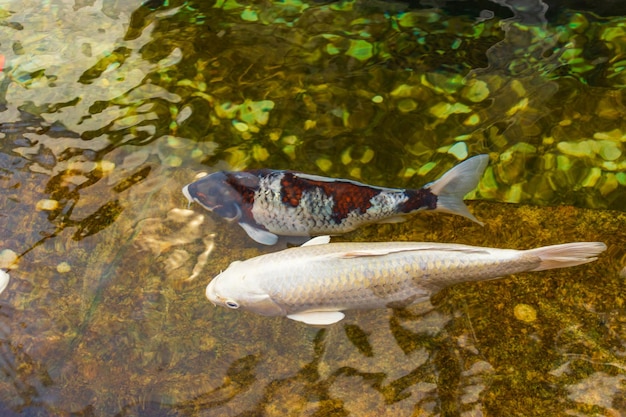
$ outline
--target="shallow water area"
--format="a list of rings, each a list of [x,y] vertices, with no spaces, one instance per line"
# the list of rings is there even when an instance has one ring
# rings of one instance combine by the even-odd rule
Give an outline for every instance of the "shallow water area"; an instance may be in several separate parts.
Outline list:
[[[0,299],[0,414],[8,416],[384,416],[613,416],[626,413],[626,231],[625,154],[626,8],[611,0],[596,6],[527,0],[514,7],[501,2],[272,1],[53,1],[7,0],[0,4],[0,266],[11,277]],[[438,293],[429,304],[406,309],[347,312],[345,321],[323,328],[214,307],[203,295],[207,283],[231,262],[286,247],[258,246],[237,226],[187,202],[180,189],[202,172],[262,168],[291,169],[390,187],[421,187],[469,156],[489,153],[490,164],[468,205],[485,227],[449,214],[421,213],[400,224],[372,225],[333,239],[360,241],[436,241],[521,249],[572,241],[604,241],[608,248],[595,263],[569,269],[523,274],[487,282],[461,284]]]

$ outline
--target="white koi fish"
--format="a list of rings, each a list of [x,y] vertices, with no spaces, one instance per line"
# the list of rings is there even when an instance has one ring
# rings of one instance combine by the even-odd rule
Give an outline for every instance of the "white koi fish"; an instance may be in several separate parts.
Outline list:
[[[606,244],[599,242],[570,243],[525,250],[497,249],[456,244],[405,242],[360,243],[356,242],[329,243],[328,235],[312,239],[303,245],[233,263],[209,283],[205,294],[212,303],[233,309],[245,310],[268,316],[283,316],[309,324],[326,325],[340,321],[344,316],[343,310],[385,308],[401,308],[427,300],[443,288],[461,282],[487,280],[517,273],[575,266],[596,260],[597,255],[606,249]]]
[[[343,234],[366,224],[399,222],[404,220],[405,216],[421,210],[430,210],[461,215],[481,224],[469,211],[463,201],[464,196],[476,187],[489,161],[488,155],[477,155],[455,166],[437,180],[418,189],[388,188],[369,185],[349,180],[324,177],[297,172],[266,169],[236,172],[220,170],[183,187],[182,192],[190,202],[197,202],[205,208],[230,221],[236,221],[254,241],[271,246],[276,243],[279,235],[306,237]]]

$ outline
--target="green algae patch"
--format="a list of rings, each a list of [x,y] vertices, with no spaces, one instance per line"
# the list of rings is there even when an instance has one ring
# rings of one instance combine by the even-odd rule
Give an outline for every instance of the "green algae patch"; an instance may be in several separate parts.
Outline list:
[[[609,161],[614,161],[620,158],[622,154],[621,145],[617,144],[612,141],[598,141],[598,153],[604,160]]]
[[[477,103],[482,101],[486,99],[489,95],[489,90],[488,85],[485,81],[473,79],[467,85],[463,90],[462,95],[465,98],[473,102]]]
[[[592,156],[595,153],[594,150],[595,141],[585,140],[587,141],[575,142],[565,142],[559,143],[558,148],[560,151],[568,155],[578,157]]]
[[[491,372],[479,372],[481,382],[492,381],[489,375],[505,375],[505,383],[493,385],[481,392],[480,404],[492,413],[499,414],[521,405],[509,399],[511,395],[521,398],[532,398],[537,389],[533,381],[537,378],[547,378],[564,390],[583,385],[598,398],[614,400],[618,393],[589,385],[608,362],[611,371],[621,375],[622,360],[606,348],[612,343],[605,339],[608,331],[618,331],[617,341],[625,336],[619,325],[626,312],[621,294],[608,295],[621,286],[618,274],[626,256],[621,249],[616,259],[608,250],[596,262],[576,268],[515,275],[501,280],[461,285],[445,290],[434,298],[435,305],[457,311],[459,301],[465,303],[461,313],[462,321],[446,325],[447,331],[460,336],[454,348],[461,347],[460,357],[478,365],[477,355],[486,361]],[[484,228],[463,227],[460,242],[467,244],[478,242],[484,246],[527,248],[558,242],[596,240],[600,237],[612,249],[620,237],[608,237],[607,230],[619,231],[623,212],[582,210],[564,206],[551,208],[476,202],[471,205],[473,213],[487,222]],[[449,241],[460,232],[449,227],[462,219],[450,218],[452,225],[435,214],[412,218],[408,223],[393,226],[393,234],[400,239],[424,241]],[[544,396],[546,402],[523,404],[524,414],[549,414],[558,411],[580,409],[576,404],[563,404],[557,393]],[[397,341],[408,349],[415,349],[425,337],[396,330]],[[354,232],[355,239],[375,240],[392,231],[373,228]],[[444,366],[446,359],[431,357],[443,372],[453,373],[452,368]],[[605,324],[594,322],[597,317],[606,317],[607,311],[618,315]],[[589,308],[588,300],[605,306],[599,312]],[[570,354],[578,349],[584,352],[573,360]],[[602,363],[594,363],[594,353],[604,358]],[[446,225],[445,229],[433,231],[432,227],[437,224]],[[467,338],[456,332],[466,329]],[[607,295],[611,299],[610,306],[605,305]],[[560,328],[558,338],[552,331]]]
[[[403,99],[398,101],[397,106],[398,110],[404,113],[407,113],[415,110],[418,106],[417,102],[415,100],[406,98],[408,99]]]
[[[423,176],[429,173],[436,165],[436,163],[434,162],[430,162],[426,164],[425,164],[422,166],[420,168],[417,172],[418,175]]]
[[[448,153],[455,156],[458,160],[462,161],[468,157],[468,151],[467,144],[464,142],[457,142],[448,149],[447,152]]]
[[[241,18],[246,21],[255,22],[259,20],[259,18],[257,12],[253,10],[246,8],[241,14]]]
[[[402,84],[398,86],[390,93],[391,97],[398,98],[402,98],[419,97],[421,94],[421,88],[417,86],[405,84]]]
[[[266,125],[269,119],[269,113],[274,107],[274,101],[266,100],[256,102],[251,100],[247,100],[240,104],[234,104],[229,102],[221,104],[216,110],[218,117],[226,119],[233,119],[237,118],[242,121],[233,121],[233,125],[240,131],[244,131],[249,130],[243,126],[244,124],[253,125]]]
[[[469,107],[461,103],[447,103],[443,102],[435,105],[428,110],[434,116],[441,119],[445,119],[453,114],[463,113],[467,113],[471,111]]]
[[[361,61],[365,61],[369,59],[373,56],[373,45],[365,40],[351,40],[350,45],[347,51],[346,50],[346,55],[350,56]]]

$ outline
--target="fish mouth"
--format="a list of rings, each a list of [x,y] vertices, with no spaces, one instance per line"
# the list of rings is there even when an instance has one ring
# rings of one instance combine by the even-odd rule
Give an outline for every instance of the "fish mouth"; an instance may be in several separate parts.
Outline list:
[[[188,201],[189,205],[193,203],[197,203],[199,204],[207,210],[212,212],[216,209],[218,209],[224,206],[220,205],[217,205],[210,207],[202,203],[202,201],[192,196],[190,191],[189,190],[189,186],[193,184],[187,184],[182,188],[182,192]]]
[[[215,278],[209,282],[206,289],[205,294],[208,300],[215,306],[217,306],[217,301],[219,297],[218,296],[215,291],[215,284],[216,280]]]

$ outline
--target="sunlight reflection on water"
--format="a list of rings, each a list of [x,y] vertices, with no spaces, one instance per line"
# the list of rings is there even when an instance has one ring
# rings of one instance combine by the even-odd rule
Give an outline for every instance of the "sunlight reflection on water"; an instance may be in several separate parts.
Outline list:
[[[0,5],[0,188],[0,264],[12,277],[0,299],[0,408],[3,415],[121,416],[254,415],[604,415],[626,411],[624,282],[619,273],[626,265],[622,211],[625,204],[623,72],[623,18],[547,6],[541,1],[480,3],[456,2],[433,7],[368,1],[320,3],[289,2],[149,2],[143,5],[112,1],[24,1]],[[503,280],[455,286],[436,296],[432,306],[416,306],[406,311],[381,310],[349,313],[345,322],[323,329],[215,308],[204,297],[206,282],[233,261],[276,249],[253,244],[240,229],[188,203],[180,191],[199,171],[265,167],[291,169],[397,187],[420,187],[469,155],[488,152],[492,162],[473,197],[484,200],[471,205],[485,228],[448,215],[418,215],[406,223],[365,228],[344,237],[350,240],[433,240],[499,247],[530,247],[573,240],[603,240],[610,247],[598,262],[575,270],[521,275]]]

